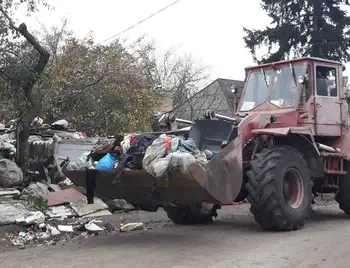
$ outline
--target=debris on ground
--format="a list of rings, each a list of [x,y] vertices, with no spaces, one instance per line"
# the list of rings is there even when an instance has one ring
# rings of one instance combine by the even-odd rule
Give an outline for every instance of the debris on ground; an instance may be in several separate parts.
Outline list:
[[[72,226],[70,225],[58,225],[57,227],[60,232],[72,232],[74,231]]]
[[[93,220],[84,225],[86,230],[87,231],[93,233],[100,232],[98,231],[103,231],[103,228],[99,227],[96,223],[98,221]],[[102,223],[100,220],[99,223]]]
[[[144,228],[144,224],[142,223],[128,223],[126,224],[125,224],[120,227],[120,231],[122,232],[126,232],[139,230],[143,230]]]
[[[20,195],[20,191],[14,188],[1,188],[0,186],[0,196],[12,196],[10,197],[18,196]]]
[[[40,224],[44,222],[46,218],[44,214],[42,212],[38,211],[32,211],[24,214],[23,217],[16,219],[16,223],[26,225]]]
[[[54,206],[49,208],[49,209],[46,213],[49,218],[53,218],[72,217],[76,217],[77,215],[73,209],[68,205],[61,205],[57,206]]]
[[[11,187],[16,186],[22,183],[23,179],[23,173],[21,169],[16,165],[16,163],[10,160],[3,158],[5,159],[0,159],[0,186],[5,187]]]
[[[94,197],[94,203],[92,204],[88,204],[87,199],[82,199],[71,202],[70,201],[70,205],[72,208],[80,217],[89,215],[90,214],[108,209],[108,206],[100,199],[96,197]],[[112,213],[108,214],[111,215],[111,214]]]
[[[126,211],[130,211],[135,209],[136,208],[129,203],[123,199],[115,199],[113,200],[109,200],[105,203],[108,205],[110,211],[113,212],[119,210]]]
[[[0,206],[0,226],[3,225],[16,224],[18,219],[23,218],[26,213],[30,212],[26,207],[24,203],[22,203],[18,202],[18,203],[11,202],[9,203],[1,203]]]
[[[46,197],[48,201],[48,206],[55,206],[65,204],[72,202],[86,199],[86,197],[80,192],[74,188],[70,188],[66,189],[54,192],[50,192]]]

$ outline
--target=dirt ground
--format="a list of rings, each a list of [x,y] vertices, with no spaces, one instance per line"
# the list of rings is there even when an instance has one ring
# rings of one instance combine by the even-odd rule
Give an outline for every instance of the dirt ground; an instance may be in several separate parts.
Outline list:
[[[250,213],[248,204],[225,208],[220,211],[219,216],[213,224],[192,226],[175,226],[166,217],[164,211],[160,210],[155,213],[136,212],[126,215],[114,215],[103,219],[111,224],[118,225],[120,220],[137,221],[144,222],[148,229],[126,233],[117,232],[107,235],[102,235],[86,238],[81,236],[65,242],[60,242],[53,246],[39,245],[21,250],[9,245],[8,241],[1,239],[0,248],[0,267],[10,268],[14,267],[19,268],[73,267],[80,268],[111,267],[115,268],[124,267],[134,268],[143,267],[166,268],[199,267],[218,268],[227,267],[272,268],[295,267],[320,268],[324,267],[341,268],[349,267],[350,227],[350,219],[339,210],[336,204],[314,206],[314,213],[303,229],[298,231],[273,233],[262,231],[254,221]],[[0,232],[3,236],[6,229],[2,228]]]

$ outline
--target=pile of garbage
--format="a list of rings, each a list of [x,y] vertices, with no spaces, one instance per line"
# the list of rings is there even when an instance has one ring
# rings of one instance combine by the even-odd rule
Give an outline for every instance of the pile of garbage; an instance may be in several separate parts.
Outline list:
[[[100,199],[94,196],[94,204],[88,204],[87,198],[84,193],[85,189],[81,187],[77,187],[67,178],[59,184],[50,184],[39,182],[31,182],[24,189],[19,181],[6,178],[12,187],[0,187],[0,226],[16,224],[23,227],[20,232],[7,234],[7,237],[13,245],[21,248],[25,246],[43,242],[50,244],[62,239],[67,239],[67,235],[70,237],[100,233],[115,231],[110,225],[101,225],[102,222],[94,220],[98,217],[112,215],[113,210],[118,210],[129,211],[135,208],[123,200],[114,200],[108,205]]]
[[[62,139],[82,139],[86,138],[86,134],[82,132],[78,132],[73,129],[69,129],[69,122],[63,119],[55,122],[51,124],[43,124],[43,118],[37,117],[33,120],[29,134],[30,134],[28,141],[29,144],[30,156],[34,157],[40,157],[44,158],[49,156],[53,154],[54,146],[54,141]],[[16,153],[16,120],[11,120],[5,125],[0,124],[0,159],[4,158],[12,160]]]
[[[106,235],[117,231],[122,232],[126,232],[146,229],[143,223],[132,223],[122,224],[119,228],[115,228],[111,223],[105,223],[101,220],[87,220],[73,219],[70,221],[66,221],[66,223],[59,223],[50,221],[46,223],[43,221],[36,220],[30,224],[26,224],[24,230],[17,232],[7,233],[6,236],[13,246],[23,249],[28,245],[32,246],[38,244],[54,245],[58,242],[62,242],[66,240],[70,240],[79,237],[83,237],[88,238],[89,236],[102,235]]]
[[[166,179],[168,171],[176,169],[180,170],[184,173],[188,172],[188,167],[193,163],[197,163],[204,166],[217,154],[208,150],[202,151],[198,150],[195,143],[192,139],[185,139],[181,136],[167,135],[166,134],[156,135],[151,133],[139,134],[133,134],[129,134],[118,140],[117,138],[106,140],[96,145],[91,152],[86,152],[75,162],[71,162],[67,167],[68,170],[92,169],[105,170],[116,170],[117,178],[122,174],[125,169],[141,170],[142,169],[146,171],[154,177],[158,179]]]

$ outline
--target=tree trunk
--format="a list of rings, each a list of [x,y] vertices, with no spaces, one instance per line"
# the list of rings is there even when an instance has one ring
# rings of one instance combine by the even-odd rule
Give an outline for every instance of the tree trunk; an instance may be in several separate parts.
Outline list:
[[[17,130],[17,145],[16,160],[17,164],[21,167],[24,172],[27,170],[26,164],[28,156],[29,150],[28,142],[30,126],[32,121],[35,117],[40,115],[41,105],[35,99],[33,95],[33,88],[47,64],[50,57],[49,53],[36,39],[27,29],[27,26],[23,23],[18,27],[15,26],[12,20],[5,10],[0,6],[0,12],[9,22],[10,27],[15,31],[19,33],[38,51],[40,55],[37,64],[34,66],[32,74],[28,77],[23,86],[23,90],[27,100],[30,104],[30,109],[25,117],[18,123]]]
[[[48,51],[36,40],[34,36],[29,33],[25,24],[22,23],[19,27],[14,28],[23,35],[26,39],[39,53],[39,58],[37,63],[33,69],[33,75],[30,76],[24,85],[23,88],[26,98],[30,104],[30,109],[27,114],[19,123],[17,131],[17,158],[16,156],[17,164],[22,168],[23,172],[27,170],[27,163],[29,151],[29,147],[28,142],[29,134],[31,123],[35,117],[39,116],[41,111],[41,106],[35,98],[33,92],[33,88],[35,84],[38,80],[40,76],[48,62],[50,55]]]

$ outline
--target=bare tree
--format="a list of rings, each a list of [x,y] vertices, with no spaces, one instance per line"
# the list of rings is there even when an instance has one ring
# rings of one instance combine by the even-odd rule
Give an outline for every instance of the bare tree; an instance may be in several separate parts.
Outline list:
[[[209,78],[209,72],[210,68],[199,61],[189,54],[183,54],[179,53],[177,48],[174,47],[161,51],[157,49],[155,41],[149,42],[145,41],[145,36],[141,36],[135,43],[134,46],[139,53],[143,58],[147,58],[148,63],[145,69],[152,81],[155,90],[172,98],[175,105],[188,101],[190,97],[204,87],[208,82]]]

